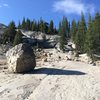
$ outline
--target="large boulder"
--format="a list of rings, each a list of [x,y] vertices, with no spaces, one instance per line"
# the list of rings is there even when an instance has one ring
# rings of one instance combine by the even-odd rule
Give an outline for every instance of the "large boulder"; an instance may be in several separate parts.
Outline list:
[[[8,68],[10,72],[14,72],[21,73],[30,71],[34,69],[36,65],[36,63],[35,56],[31,47],[29,44],[23,43],[25,44],[21,44],[17,45],[8,51],[6,54],[8,66]]]

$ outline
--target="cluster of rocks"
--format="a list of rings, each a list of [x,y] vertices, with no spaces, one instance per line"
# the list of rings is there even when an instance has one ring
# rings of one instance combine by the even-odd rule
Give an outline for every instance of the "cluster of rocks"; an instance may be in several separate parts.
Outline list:
[[[38,60],[37,61],[41,62],[41,66],[42,65],[46,62],[53,62],[58,61],[58,62],[62,60],[64,60],[69,61],[67,60],[74,61],[78,61],[83,62],[89,64],[93,64],[94,66],[94,64],[91,59],[87,54],[81,54],[77,57],[75,52],[73,51],[71,51],[64,53],[56,49],[47,49],[43,51],[37,53],[37,55],[36,55]],[[95,65],[100,66],[100,61],[96,61],[95,64]]]
[[[70,51],[70,52],[66,54],[67,53],[63,53],[59,51],[56,49],[50,49],[40,50],[38,49],[35,55],[33,52],[33,50],[29,44],[24,43],[22,44],[16,45],[16,46],[9,50],[8,50],[6,54],[8,66],[8,70],[11,72],[27,72],[31,70],[33,70],[36,65],[37,64],[35,63],[40,61],[43,66],[44,62],[53,62],[61,60],[73,60],[73,54],[74,56],[73,52]]]
[[[0,55],[5,55],[6,52],[11,48],[12,48],[11,44],[7,43],[6,45],[4,44],[0,44]]]
[[[49,63],[53,62],[58,61],[56,62],[63,60],[67,60],[65,61],[70,60],[74,60],[74,55],[73,51],[69,51],[68,53],[64,53],[59,51],[56,49],[46,49],[44,50],[40,51],[42,52],[37,52],[36,54],[37,62],[41,62],[41,66],[42,65],[46,62],[51,62]]]
[[[80,54],[78,58],[79,61],[84,62],[90,64],[92,63],[92,61],[90,57],[86,54]]]
[[[30,71],[34,69],[36,65],[36,61],[38,64],[38,62],[42,65],[46,62],[53,62],[57,61],[58,62],[62,60],[66,60],[66,61],[70,60],[75,61],[79,61],[91,64],[92,63],[92,59],[91,61],[90,57],[86,56],[88,55],[86,54],[79,55],[79,57],[74,56],[76,55],[74,51],[71,51],[64,53],[58,50],[53,48],[54,49],[46,49],[42,50],[41,48],[41,50],[37,49],[38,50],[34,53],[36,54],[34,54],[33,50],[29,44],[24,43],[22,44],[16,45],[16,46],[9,50],[6,54],[8,66],[8,70],[11,72],[18,72],[23,73],[21,72],[26,72]],[[96,64],[97,65],[99,66],[100,65],[100,61],[97,61]]]

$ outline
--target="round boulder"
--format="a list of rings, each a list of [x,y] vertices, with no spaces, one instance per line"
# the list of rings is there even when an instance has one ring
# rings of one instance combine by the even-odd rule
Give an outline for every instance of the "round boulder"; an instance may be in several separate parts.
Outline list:
[[[8,68],[10,72],[15,72],[19,73],[28,72],[34,69],[36,65],[36,63],[35,56],[31,47],[29,44],[24,43],[22,44],[17,45],[8,51],[7,50],[6,56],[7,58]]]

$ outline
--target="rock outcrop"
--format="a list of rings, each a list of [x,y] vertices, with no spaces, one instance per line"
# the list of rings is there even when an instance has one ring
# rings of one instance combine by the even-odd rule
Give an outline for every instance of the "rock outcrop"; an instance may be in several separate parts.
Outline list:
[[[31,47],[29,44],[23,43],[25,44],[21,44],[17,45],[8,51],[6,54],[8,66],[9,71],[12,72],[19,72],[17,73],[27,72],[31,70],[33,70],[36,65],[35,56]]]
[[[57,35],[48,35],[44,33],[40,32],[32,31],[20,30],[22,33],[23,34],[22,39],[23,43],[28,43],[32,45],[37,46],[38,44],[38,47],[43,48],[54,48],[58,42],[59,40],[59,36]],[[17,29],[17,31],[18,31],[18,30]]]

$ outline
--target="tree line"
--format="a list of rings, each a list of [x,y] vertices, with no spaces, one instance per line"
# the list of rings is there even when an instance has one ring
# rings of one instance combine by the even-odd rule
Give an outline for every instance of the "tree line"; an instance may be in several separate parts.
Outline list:
[[[17,32],[16,29],[22,29],[28,31],[33,31],[40,32],[38,31],[45,33],[46,34],[53,35],[58,34],[58,32],[55,26],[54,27],[54,23],[52,19],[50,22],[51,23],[46,22],[40,18],[41,19],[37,21],[33,20],[31,22],[31,20],[27,18],[28,19],[23,18],[22,22],[19,22],[18,26],[16,26],[14,21],[11,21],[8,26],[8,27],[5,32],[4,31],[3,37],[1,41],[1,43],[5,44],[8,43],[13,44],[15,46],[17,44],[22,42],[21,39],[22,41],[21,37],[22,39],[22,34],[20,30]]]
[[[73,19],[71,29],[70,34],[71,32],[71,38],[74,43],[75,43],[76,47],[76,51],[78,54],[81,53],[87,53],[93,60],[94,58],[94,54],[100,54],[100,14],[97,12],[94,17],[93,19],[89,13],[88,19],[88,23],[86,23],[84,16],[84,15],[82,12],[80,20],[77,22],[74,20]]]
[[[50,22],[51,23],[49,23],[45,21],[41,18],[39,18],[41,19],[37,21],[33,20],[31,22],[31,20],[27,18],[28,19],[23,18],[22,22],[19,22],[18,27],[20,29],[33,31],[37,31],[38,32],[39,31],[47,34],[51,34],[52,35],[57,34],[57,30],[55,26],[54,27],[54,23],[52,19]]]
[[[65,50],[65,46],[68,42],[70,40],[76,45],[76,49],[75,50],[77,54],[83,53],[87,53],[92,59],[94,57],[93,54],[100,54],[100,13],[97,12],[93,18],[92,18],[90,14],[89,13],[88,22],[87,24],[86,21],[83,13],[82,13],[79,21],[73,20],[72,20],[71,24],[68,20],[67,17],[64,16],[62,20],[59,24],[59,28],[58,29],[54,27],[54,23],[52,19],[50,22],[50,23],[45,22],[41,17],[39,21],[32,20],[34,21],[32,21],[27,18],[26,20],[24,17],[21,23],[20,21],[17,27],[16,26],[14,21],[10,22],[6,31],[4,32],[3,37],[3,43],[9,42],[7,43],[13,43],[15,45],[21,42],[21,39],[22,35],[20,31],[17,32],[16,29],[21,29],[25,30],[38,31],[48,34],[52,35],[56,34],[60,36],[59,42],[60,46],[60,49],[64,51]]]

